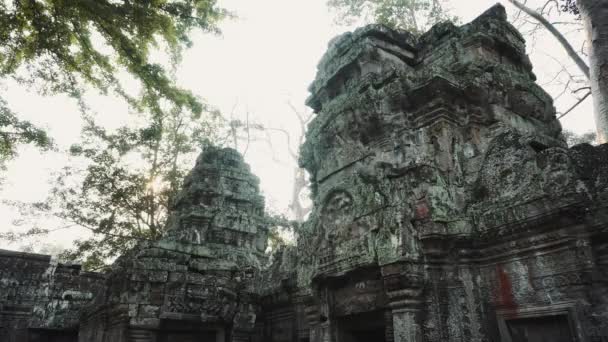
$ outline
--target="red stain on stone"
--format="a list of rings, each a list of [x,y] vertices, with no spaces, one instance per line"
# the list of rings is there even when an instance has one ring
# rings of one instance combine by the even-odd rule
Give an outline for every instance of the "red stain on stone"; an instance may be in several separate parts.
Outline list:
[[[512,310],[515,314],[517,306],[513,292],[512,284],[509,276],[507,272],[506,273],[501,264],[496,266],[496,271],[498,283],[497,299],[498,303],[495,303],[506,309]]]
[[[415,218],[421,220],[419,219],[424,219],[429,217],[430,209],[429,211],[428,204],[426,200],[427,199],[424,199],[417,202],[415,209]]]

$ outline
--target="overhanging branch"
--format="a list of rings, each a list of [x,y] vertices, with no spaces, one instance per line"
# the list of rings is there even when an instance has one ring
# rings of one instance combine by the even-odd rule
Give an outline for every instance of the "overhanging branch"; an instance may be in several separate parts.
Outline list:
[[[530,16],[536,20],[546,28],[559,42],[566,51],[569,56],[581,70],[588,80],[590,77],[590,73],[588,65],[583,60],[578,54],[561,32],[554,27],[542,14],[537,11],[533,9],[528,7],[522,3],[516,0],[508,0],[516,7]]]
[[[588,97],[592,94],[590,90],[571,107],[565,112],[558,117],[558,119],[560,119],[564,117],[564,116],[568,114],[572,111],[579,105]]]

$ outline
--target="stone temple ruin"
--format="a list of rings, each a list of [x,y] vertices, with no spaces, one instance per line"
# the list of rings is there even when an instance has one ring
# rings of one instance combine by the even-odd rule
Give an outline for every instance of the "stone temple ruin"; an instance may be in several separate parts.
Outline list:
[[[318,113],[309,128],[300,163],[311,173],[314,211],[297,232],[297,245],[282,248],[269,258],[265,253],[268,228],[257,180],[238,153],[229,149],[209,148],[199,158],[172,210],[166,236],[158,242],[142,244],[116,262],[109,274],[84,273],[76,266],[56,264],[46,256],[0,251],[0,341],[107,342],[246,342],[437,342],[441,341],[562,342],[608,342],[608,145],[566,147],[551,99],[536,83],[521,35],[506,20],[505,9],[497,5],[467,25],[439,24],[419,38],[380,26],[368,26],[334,39],[320,63],[308,103]]]

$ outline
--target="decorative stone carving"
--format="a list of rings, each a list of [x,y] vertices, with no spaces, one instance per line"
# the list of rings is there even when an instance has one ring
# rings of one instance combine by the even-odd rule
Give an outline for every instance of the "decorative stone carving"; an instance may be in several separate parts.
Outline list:
[[[214,336],[228,334],[235,342],[252,333],[258,308],[254,300],[254,280],[266,259],[265,252],[267,236],[267,230],[263,199],[259,193],[258,179],[252,175],[240,155],[234,150],[209,147],[198,159],[195,167],[185,179],[183,188],[172,207],[165,237],[154,243],[142,243],[129,256],[120,258],[114,265],[108,284],[108,295],[104,306],[91,308],[89,315],[115,308],[119,310],[126,304],[135,305],[137,309],[127,310],[128,323],[122,328],[128,330],[144,327],[152,333],[149,338],[164,337],[163,322],[180,321],[194,321],[201,325],[209,325]],[[90,323],[85,329],[108,329]],[[186,331],[182,334],[201,335],[196,331]],[[88,330],[83,336],[96,335]],[[104,340],[90,342],[110,342]]]
[[[589,247],[579,247],[579,235],[590,237],[586,245],[603,244],[599,227],[608,223],[607,207],[592,199],[605,197],[607,168],[598,165],[595,171],[588,161],[606,158],[605,146],[566,148],[550,97],[535,82],[522,37],[507,21],[503,7],[497,5],[467,25],[457,27],[449,23],[438,25],[420,37],[371,25],[333,39],[319,65],[308,102],[317,114],[309,127],[300,162],[310,172],[315,206],[308,222],[300,229],[298,287],[312,287],[314,300],[327,310],[327,322],[309,320],[311,341],[355,341],[344,320],[357,320],[355,316],[384,310],[391,317],[392,327],[386,327],[385,339],[400,341],[475,341],[498,340],[496,309],[511,312],[506,324],[525,309],[575,301],[585,310],[602,315],[605,310],[586,301],[587,294],[605,286],[590,279],[592,263],[573,260],[590,260]],[[384,287],[373,291],[381,301],[364,301],[373,294],[363,294],[346,305],[345,289],[357,289],[354,275],[377,272],[381,273]],[[353,229],[358,222],[364,223],[365,235]],[[587,251],[576,257],[570,251],[578,249]],[[526,321],[529,329],[535,329],[537,321]],[[316,255],[307,249],[321,247]],[[330,338],[319,332],[334,331]],[[581,314],[580,320],[589,320],[588,314]]]

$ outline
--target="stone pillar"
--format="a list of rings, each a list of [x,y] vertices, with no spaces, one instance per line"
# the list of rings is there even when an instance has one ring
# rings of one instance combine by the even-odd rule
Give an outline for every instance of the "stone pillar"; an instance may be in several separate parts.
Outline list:
[[[392,310],[388,310],[384,312],[385,328],[385,341],[388,342],[394,342],[394,334],[393,319],[393,315]]]
[[[422,342],[422,337],[423,333],[421,324],[422,298],[422,288],[418,287],[410,287],[389,293],[390,302],[389,305],[391,309],[393,326],[393,342]]]
[[[419,265],[406,263],[404,264],[396,264],[385,266],[382,270],[389,303],[390,312],[392,320],[392,342],[422,342],[423,330],[422,332],[421,315],[424,301],[423,292],[423,275],[418,271]]]
[[[329,320],[320,325],[320,327],[321,337],[320,342],[335,342],[332,338],[333,333],[332,330],[332,325],[331,325]]]
[[[146,329],[130,328],[128,334],[128,341],[131,342],[156,342],[156,334],[152,331]]]
[[[322,342],[322,334],[320,324],[320,311],[318,306],[311,303],[307,303],[305,310],[305,316],[309,329],[310,329],[309,334],[309,342]]]
[[[232,325],[232,329],[230,337],[230,342],[249,342],[254,334],[257,315],[256,314],[256,307],[251,302],[251,294],[247,293],[239,293],[244,302],[239,307],[233,319]]]
[[[308,304],[305,309],[306,319],[310,328],[310,342],[333,342],[332,335],[332,329],[331,323],[328,317],[327,313],[322,310],[318,304]]]
[[[310,296],[299,293],[294,296],[295,309],[296,313],[296,324],[297,336],[296,341],[300,341],[305,340],[310,341],[310,330],[309,321],[307,318],[306,311],[307,303],[311,302],[312,298]]]
[[[233,342],[248,342],[250,341],[250,337],[253,333],[251,331],[239,330],[233,330],[231,334],[231,337],[230,341]]]
[[[392,310],[393,320],[394,342],[422,342],[422,330],[419,321],[419,317],[420,309],[416,308],[409,308],[405,307]]]

